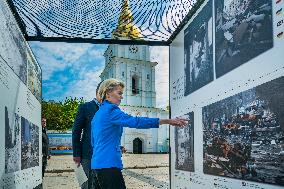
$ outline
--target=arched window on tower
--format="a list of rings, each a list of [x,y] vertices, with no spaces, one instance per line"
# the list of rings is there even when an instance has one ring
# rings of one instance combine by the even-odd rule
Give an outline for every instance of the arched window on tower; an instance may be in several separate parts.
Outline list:
[[[132,94],[134,95],[139,94],[138,83],[138,77],[134,76],[132,76]]]

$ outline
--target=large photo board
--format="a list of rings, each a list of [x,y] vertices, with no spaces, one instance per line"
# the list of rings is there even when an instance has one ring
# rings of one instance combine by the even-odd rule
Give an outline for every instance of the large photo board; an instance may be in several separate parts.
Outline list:
[[[6,1],[0,1],[0,89],[1,93],[0,104],[0,127],[3,132],[0,132],[0,158],[0,174],[0,188],[34,188],[38,186],[42,183],[41,158],[41,74],[41,68],[37,63],[15,20],[13,15]]]
[[[214,175],[267,183],[284,186],[284,174],[283,170],[284,166],[283,162],[284,154],[283,148],[284,144],[284,77],[276,79],[249,90],[245,91],[202,108],[203,126],[203,147],[204,155],[203,159],[204,163],[203,168],[205,174],[210,174]]]
[[[284,44],[284,5],[284,1],[232,0],[205,0],[196,10],[183,27],[170,45],[170,95],[171,117],[187,116],[193,123],[193,130],[191,127],[180,129],[170,128],[171,161],[170,159],[171,173],[170,188],[186,188],[201,189],[216,188],[237,189],[241,188],[248,189],[278,189],[283,188],[284,180],[284,146],[283,142],[284,90],[284,56],[283,52]]]

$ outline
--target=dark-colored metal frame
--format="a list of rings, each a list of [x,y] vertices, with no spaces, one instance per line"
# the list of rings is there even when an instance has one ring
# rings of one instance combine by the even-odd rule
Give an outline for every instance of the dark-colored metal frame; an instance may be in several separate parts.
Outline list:
[[[135,40],[131,40],[109,39],[98,39],[76,38],[54,37],[44,37],[28,36],[28,35],[25,28],[25,24],[22,20],[18,13],[17,9],[12,0],[6,0],[23,34],[24,38],[28,41],[52,42],[57,42],[78,43],[82,43],[103,44],[114,44],[129,45],[133,44],[140,45],[161,46],[169,46],[180,32],[186,24],[188,21],[195,13],[198,10],[205,0],[198,0],[176,29],[167,41],[155,41]]]

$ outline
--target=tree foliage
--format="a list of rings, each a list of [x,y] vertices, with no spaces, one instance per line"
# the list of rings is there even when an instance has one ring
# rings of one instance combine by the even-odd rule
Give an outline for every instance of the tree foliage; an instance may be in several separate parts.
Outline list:
[[[84,103],[83,97],[79,99],[70,97],[66,98],[63,102],[59,101],[60,102],[50,101],[43,101],[42,104],[42,117],[46,118],[47,122],[47,129],[52,130],[63,131],[70,130],[72,127],[78,108],[80,104]]]

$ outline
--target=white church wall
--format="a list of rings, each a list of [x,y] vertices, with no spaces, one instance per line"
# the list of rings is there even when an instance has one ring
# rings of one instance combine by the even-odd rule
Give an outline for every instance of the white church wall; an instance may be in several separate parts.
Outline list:
[[[168,126],[163,125],[158,130],[157,128],[153,129],[144,129],[124,128],[124,130],[123,135],[121,140],[121,144],[125,147],[128,152],[132,152],[133,150],[133,141],[136,137],[137,138],[143,139],[143,153],[165,152],[167,147],[165,147],[165,144],[167,140],[168,136]],[[135,116],[150,117],[168,118],[168,112],[155,108],[136,107],[132,106],[120,106],[123,111],[127,112],[131,115]]]

